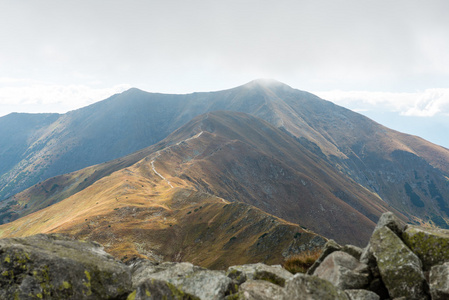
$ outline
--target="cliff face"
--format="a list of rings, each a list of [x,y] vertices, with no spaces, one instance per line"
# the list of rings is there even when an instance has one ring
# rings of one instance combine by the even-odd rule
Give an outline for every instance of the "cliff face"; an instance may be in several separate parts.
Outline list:
[[[293,275],[278,265],[271,266],[260,263],[232,266],[225,270],[209,270],[184,262],[167,262],[159,263],[143,259],[134,259],[125,264],[108,255],[99,244],[79,241],[59,235],[38,235],[25,238],[10,238],[0,240],[0,298],[5,299],[160,299],[270,299],[387,299],[395,298],[416,299],[447,299],[449,295],[449,251],[449,231],[412,226],[404,227],[402,222],[390,213],[385,213],[380,219],[372,235],[368,246],[363,249],[351,245],[341,246],[330,240],[324,247],[322,255],[306,274]]]

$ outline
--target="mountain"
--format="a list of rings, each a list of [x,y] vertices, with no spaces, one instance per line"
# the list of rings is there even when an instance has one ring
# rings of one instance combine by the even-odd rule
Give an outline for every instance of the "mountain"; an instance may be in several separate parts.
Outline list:
[[[154,94],[132,89],[90,106],[59,116],[52,123],[40,123],[23,154],[16,154],[14,161],[0,179],[0,196],[9,198],[0,204],[0,217],[6,222],[57,202],[79,191],[121,167],[127,167],[148,155],[167,146],[169,140],[177,143],[185,137],[184,131],[176,131],[164,142],[154,145],[151,149],[139,150],[160,141],[198,115],[217,110],[237,111],[247,113],[269,122],[276,130],[271,134],[287,142],[278,147],[262,145],[267,140],[257,142],[227,126],[239,138],[244,138],[243,143],[234,146],[249,155],[247,161],[223,156],[218,161],[201,161],[185,171],[184,180],[195,182],[195,189],[218,195],[230,201],[235,200],[255,204],[261,208],[286,219],[304,224],[288,211],[289,203],[276,213],[278,195],[287,195],[302,191],[299,187],[300,177],[292,171],[307,169],[307,174],[319,188],[321,197],[331,202],[340,201],[366,218],[366,225],[370,227],[385,207],[394,208],[403,213],[402,218],[409,222],[430,222],[445,228],[449,217],[449,150],[416,137],[393,131],[363,116],[312,95],[272,80],[256,80],[245,85],[225,91],[179,95]],[[70,186],[51,179],[18,195],[13,194],[47,178],[69,172],[117,158],[101,167],[91,167],[84,170],[82,183],[73,178]],[[271,165],[292,172],[294,176],[280,180],[270,178]],[[251,182],[242,177],[262,176],[264,180]],[[232,174],[220,174],[228,165],[234,168]],[[325,223],[330,224],[328,213],[323,215]],[[206,167],[215,168],[213,172],[203,172]],[[310,161],[315,161],[313,173]],[[291,159],[292,154],[302,153]],[[314,228],[313,222],[305,222]],[[329,226],[330,237],[334,234]],[[44,194],[35,191],[41,188]],[[122,156],[137,151],[130,156]],[[302,159],[307,167],[302,167]],[[180,139],[173,138],[178,134]]]
[[[50,179],[14,196],[16,205],[14,209],[20,219],[0,228],[1,236],[24,235],[41,232],[64,232],[67,226],[86,229],[85,219],[102,219],[103,211],[96,211],[96,203],[111,210],[123,200],[127,206],[133,197],[143,198],[139,204],[161,195],[148,189],[148,180],[156,181],[150,184],[154,190],[166,189],[170,191],[182,188],[237,203],[245,203],[293,223],[300,224],[321,235],[344,242],[351,241],[361,245],[367,241],[380,214],[393,209],[374,194],[339,172],[317,155],[305,147],[293,136],[260,119],[244,113],[219,111],[198,116],[157,144],[123,158]],[[81,211],[77,220],[72,218],[77,210],[71,206],[76,205]],[[190,200],[182,200],[189,203],[189,210],[193,209]],[[109,224],[111,218],[107,217],[104,225]],[[139,215],[136,219],[141,221],[143,217]],[[79,234],[70,229],[70,234]],[[107,202],[100,204],[103,197]],[[60,215],[63,211],[63,217],[54,217]],[[112,224],[119,222],[115,218]]]
[[[200,172],[209,172],[211,180],[214,172],[213,162],[222,160],[221,155],[234,156],[236,149],[242,157],[235,162],[240,164],[252,158],[261,164],[273,164],[273,170],[266,178],[272,177],[272,183],[277,180],[274,176],[287,177],[291,182],[301,177],[311,186],[315,181],[302,174],[314,165],[313,161],[302,161],[307,165],[302,172],[291,170],[295,154],[282,162],[273,157],[279,150],[286,154],[294,145],[301,146],[296,140],[266,122],[246,114],[233,112],[215,112],[197,117],[157,145],[120,159],[50,179],[17,195],[18,204],[35,211],[13,222],[0,226],[0,236],[25,236],[38,233],[67,233],[79,239],[95,240],[104,244],[108,252],[123,259],[140,256],[158,260],[190,261],[203,266],[221,268],[234,264],[262,261],[269,263],[280,263],[287,255],[324,245],[326,239],[304,228],[271,215],[251,205],[237,201],[231,202],[216,195],[221,194],[229,195],[230,190],[206,192],[207,187],[200,185],[209,179]],[[324,199],[319,202],[320,206],[334,211],[344,229],[350,220],[364,225],[370,221],[353,210],[357,217],[350,217],[344,222],[341,210],[352,210],[344,203],[329,203],[335,199]],[[34,199],[44,194],[48,198],[59,198],[52,205],[39,210]],[[311,206],[303,211],[311,213],[317,208],[309,203],[305,194],[300,205]],[[295,202],[291,198],[279,200],[279,211],[285,211],[284,206]],[[236,191],[234,200],[247,199],[245,192]],[[324,190],[315,189],[316,199],[323,197]],[[262,202],[254,198],[247,200],[260,207]],[[94,174],[104,174],[93,181],[87,179]],[[256,187],[245,186],[255,197]],[[229,181],[239,179],[228,174]],[[234,169],[230,165],[223,174]],[[211,186],[219,187],[217,183],[210,181]],[[310,189],[305,188],[302,192],[310,194]],[[253,183],[263,178],[255,176]],[[79,189],[74,187],[90,182]],[[245,187],[242,181],[238,189]],[[309,159],[301,153],[302,159]],[[202,163],[211,166],[209,170]]]

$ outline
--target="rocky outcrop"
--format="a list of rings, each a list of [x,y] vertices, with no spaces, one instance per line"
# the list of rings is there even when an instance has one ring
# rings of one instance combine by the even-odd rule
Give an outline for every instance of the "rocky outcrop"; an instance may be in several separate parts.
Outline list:
[[[391,213],[386,213],[380,219],[366,248],[362,249],[349,245],[341,246],[331,240],[327,243],[321,256],[307,274],[292,274],[278,265],[270,266],[261,263],[233,266],[221,271],[204,269],[187,262],[170,262],[158,263],[143,259],[135,259],[124,264],[107,254],[99,244],[74,240],[60,235],[38,235],[25,238],[12,238],[0,240],[0,299],[125,299],[129,300],[152,299],[204,299],[245,300],[336,299],[354,300],[369,299],[449,299],[449,260],[446,255],[446,246],[449,242],[449,233],[444,230],[431,229],[404,225]]]
[[[115,260],[103,250],[102,246],[96,243],[75,241],[59,236],[41,234],[25,238],[13,238],[0,240],[0,299],[126,299],[132,288],[131,274],[128,267]]]

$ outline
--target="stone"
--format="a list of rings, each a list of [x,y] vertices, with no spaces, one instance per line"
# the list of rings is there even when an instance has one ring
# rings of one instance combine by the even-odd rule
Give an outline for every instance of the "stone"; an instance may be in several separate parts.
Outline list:
[[[424,270],[426,271],[430,270],[432,266],[444,263],[449,261],[449,230],[433,228],[427,228],[410,225],[409,224],[403,234],[403,239],[405,243],[422,261]]]
[[[442,265],[437,265],[432,267],[429,276],[429,282],[430,292],[432,299],[438,300],[449,299],[449,263],[445,263]]]
[[[375,278],[371,281],[367,290],[371,291],[378,295],[379,295],[380,299],[389,299],[390,297],[387,289],[381,278],[379,277],[380,278]]]
[[[375,230],[370,240],[371,251],[376,259],[381,277],[389,293],[390,297],[394,298],[401,297],[405,297],[408,299],[427,299],[427,284],[422,269],[422,265],[419,259],[402,241],[390,228],[385,226]]]
[[[279,265],[275,265],[271,266],[260,263],[256,263],[258,264],[253,264],[233,266],[228,268],[227,275],[229,278],[233,279],[235,283],[239,285],[244,282],[248,280],[264,280],[273,283],[282,287],[284,287],[286,280],[287,280],[294,276],[288,271],[283,268]]]
[[[48,235],[41,234],[24,238],[8,238],[0,240],[0,299],[116,299],[125,298],[131,291],[131,274],[128,267],[115,259],[104,251],[102,246],[96,243],[78,241],[59,235]]]
[[[285,293],[282,300],[290,300],[294,299],[301,300],[350,300],[347,294],[333,285],[328,281],[314,276],[298,273],[286,282],[285,289]]]
[[[358,260],[360,260],[361,256],[363,252],[363,249],[359,247],[352,245],[346,245],[341,248],[341,251],[345,252],[351,255]]]
[[[250,300],[282,300],[284,292],[283,288],[277,285],[264,280],[248,280],[239,287],[239,299]]]
[[[375,293],[371,291],[360,289],[356,289],[352,290],[345,290],[345,292],[349,297],[350,300],[380,300],[380,296]]]
[[[333,252],[338,251],[340,251],[342,247],[337,243],[333,240],[331,239],[327,241],[327,242],[324,246],[322,254],[320,256],[311,267],[307,270],[306,274],[310,275],[314,273],[315,270],[327,256]]]
[[[172,300],[176,300],[180,299],[187,300],[200,300],[200,298],[194,296],[184,292],[168,282],[153,279],[149,279],[144,281],[140,284],[137,287],[128,297],[127,300],[157,300],[161,299]]]
[[[168,262],[157,265],[153,265],[146,263],[133,266],[134,285],[137,289],[143,285],[150,286],[153,279],[164,282],[170,287],[172,286],[186,294],[205,300],[210,299],[223,299],[226,295],[237,291],[232,290],[234,286],[232,280],[226,276],[224,271],[218,271],[208,270],[191,264],[186,262],[178,263],[172,263]]]
[[[375,228],[374,231],[382,227],[387,227],[397,235],[397,236],[401,237],[402,233],[404,229],[405,225],[398,217],[391,212],[384,212],[379,219]]]
[[[337,287],[344,290],[347,289],[362,289],[367,287],[370,281],[370,272],[367,265],[359,262],[359,261],[349,254],[342,251],[335,251],[326,257],[322,263],[318,267],[313,274],[315,276],[327,280]]]

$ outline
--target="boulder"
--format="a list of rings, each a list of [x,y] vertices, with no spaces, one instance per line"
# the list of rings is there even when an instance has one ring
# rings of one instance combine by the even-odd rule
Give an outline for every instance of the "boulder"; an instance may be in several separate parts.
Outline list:
[[[151,280],[146,280],[139,284],[135,290],[128,296],[127,300],[158,300],[162,299],[171,300],[177,300],[181,299],[186,300],[200,300],[200,298],[184,292],[172,284],[168,282],[154,279],[149,279]]]
[[[437,300],[449,299],[449,263],[445,263],[442,265],[437,265],[432,267],[429,276],[429,282],[430,292],[432,299]]]
[[[350,300],[347,294],[333,285],[328,281],[314,276],[298,273],[286,282],[285,289],[283,297],[284,300],[300,299],[309,300]]]
[[[381,216],[378,221],[374,230],[374,232],[378,229],[383,227],[387,227],[392,231],[398,236],[401,237],[402,234],[404,229],[405,225],[398,217],[391,212],[386,212],[381,215]]]
[[[426,228],[412,225],[408,225],[403,234],[403,240],[407,245],[422,261],[424,270],[428,271],[432,266],[444,263],[449,261],[449,230],[433,228]]]
[[[293,277],[293,274],[283,268],[279,265],[275,265],[271,266],[260,263],[256,263],[258,264],[253,264],[233,266],[228,268],[227,275],[229,278],[233,279],[235,283],[239,285],[244,282],[248,280],[263,280],[268,281],[277,285],[284,287],[286,280],[287,280]]]
[[[389,293],[392,298],[406,297],[408,299],[427,299],[427,284],[422,269],[422,265],[419,259],[402,241],[390,228],[385,226],[375,230],[370,240],[370,246],[372,253],[376,259],[381,277]]]
[[[359,247],[352,245],[346,245],[341,248],[341,251],[345,252],[351,255],[358,260],[360,260],[361,256],[363,252],[363,249]]]
[[[356,289],[352,290],[345,290],[346,294],[348,295],[350,300],[378,300],[381,298],[375,293],[367,290],[359,289]]]
[[[131,273],[127,266],[117,261],[103,250],[102,246],[96,243],[71,240],[70,238],[58,235],[48,235],[41,234],[24,238],[8,238],[0,240],[0,299],[110,299],[118,299],[125,298],[131,291]]]
[[[314,273],[315,270],[328,255],[336,251],[339,251],[343,248],[337,243],[332,239],[327,241],[327,242],[324,246],[323,251],[320,256],[311,267],[307,270],[306,274],[310,275]]]
[[[318,267],[313,274],[315,276],[329,281],[337,287],[341,289],[360,289],[365,288],[368,286],[370,279],[370,274],[368,266],[360,262],[352,256],[342,251],[335,251],[326,257],[322,263]]]
[[[223,299],[228,294],[235,292],[232,280],[226,276],[224,271],[218,271],[208,270],[185,262],[179,263],[164,263],[156,265],[145,262],[132,267],[133,271],[134,283],[136,294],[140,291],[148,290],[150,294],[154,291],[150,287],[160,288],[161,284],[154,284],[154,280],[159,281],[170,287],[176,287],[176,292],[169,295],[174,297],[179,290],[190,297],[196,297],[204,300],[211,299]]]
[[[277,285],[264,280],[248,280],[239,287],[238,299],[251,300],[282,300],[283,298],[284,292],[283,288]]]

